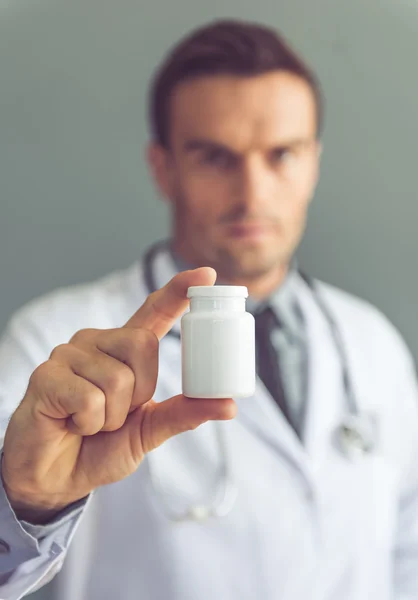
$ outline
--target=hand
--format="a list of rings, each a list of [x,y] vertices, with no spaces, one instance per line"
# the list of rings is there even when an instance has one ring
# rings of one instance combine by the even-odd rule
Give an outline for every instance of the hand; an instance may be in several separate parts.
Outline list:
[[[210,267],[179,273],[163,288],[150,295],[142,306],[123,328],[110,330],[81,330],[68,343],[55,348],[48,360],[34,371],[24,399],[12,417],[5,435],[2,475],[7,495],[19,518],[38,523],[45,522],[71,503],[85,497],[97,487],[121,480],[135,471],[147,453],[174,435],[192,429],[209,420],[225,420],[235,417],[236,407],[232,399],[212,400],[192,400],[179,395],[159,404],[152,400],[157,380],[159,341],[188,307],[187,290],[190,285],[213,285],[217,274]]]

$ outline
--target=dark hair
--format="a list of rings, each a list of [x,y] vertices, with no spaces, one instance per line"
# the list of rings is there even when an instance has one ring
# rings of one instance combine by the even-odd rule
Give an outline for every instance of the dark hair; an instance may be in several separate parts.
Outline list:
[[[284,71],[297,75],[308,83],[312,90],[316,104],[318,136],[322,129],[323,111],[323,99],[319,83],[313,72],[278,33],[268,27],[252,23],[231,20],[214,22],[193,32],[174,47],[158,70],[151,85],[149,100],[149,114],[151,126],[151,133],[155,141],[166,147],[169,145],[170,115],[170,102],[173,92],[177,85],[187,80],[205,76],[228,74],[247,77],[255,76],[277,70]]]

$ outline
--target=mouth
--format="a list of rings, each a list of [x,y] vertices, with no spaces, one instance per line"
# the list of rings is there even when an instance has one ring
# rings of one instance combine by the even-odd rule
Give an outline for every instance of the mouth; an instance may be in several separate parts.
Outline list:
[[[234,223],[226,226],[226,236],[233,239],[244,240],[260,240],[266,237],[271,231],[271,227],[266,224],[262,223]]]

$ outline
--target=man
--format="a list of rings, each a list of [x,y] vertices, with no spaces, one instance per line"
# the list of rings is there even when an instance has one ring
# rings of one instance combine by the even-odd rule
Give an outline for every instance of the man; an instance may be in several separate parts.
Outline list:
[[[311,71],[272,30],[248,23],[220,22],[196,31],[175,48],[156,75],[150,97],[152,138],[147,157],[158,188],[172,208],[173,228],[171,242],[151,249],[142,263],[93,284],[56,292],[24,309],[12,320],[0,347],[0,405],[5,423],[23,396],[5,434],[2,472],[4,487],[2,506],[16,526],[7,540],[11,555],[2,597],[16,598],[59,571],[70,539],[78,528],[61,575],[56,580],[56,598],[76,600],[137,599],[290,599],[411,600],[418,597],[418,436],[417,392],[411,357],[397,332],[375,308],[338,290],[300,275],[293,257],[304,230],[308,209],[318,179],[322,109],[319,87]],[[255,315],[259,381],[253,399],[192,400],[179,396],[181,363],[177,320],[187,307],[186,292],[189,285],[213,285],[216,269],[218,282],[248,286],[250,297],[248,307]]]

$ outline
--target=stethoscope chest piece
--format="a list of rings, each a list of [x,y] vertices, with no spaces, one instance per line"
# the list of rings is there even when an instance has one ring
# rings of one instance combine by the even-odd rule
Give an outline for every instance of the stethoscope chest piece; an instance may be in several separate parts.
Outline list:
[[[376,422],[372,415],[361,413],[363,414],[348,414],[340,425],[336,428],[336,442],[341,453],[347,458],[353,461],[356,461],[372,454],[376,448]]]

